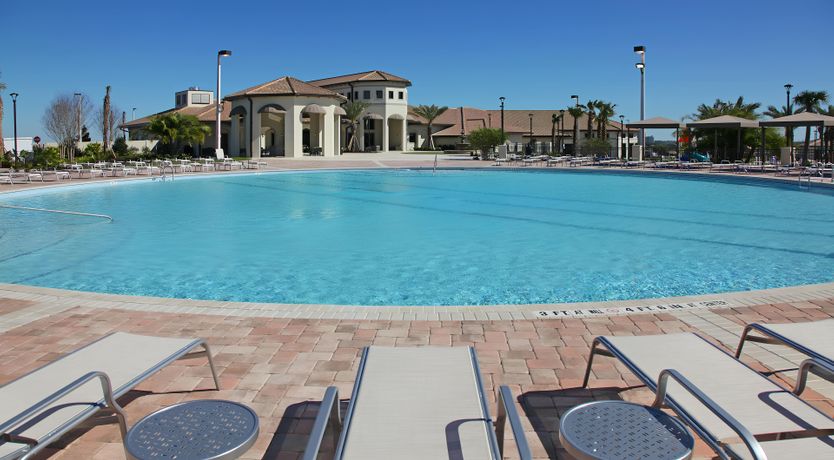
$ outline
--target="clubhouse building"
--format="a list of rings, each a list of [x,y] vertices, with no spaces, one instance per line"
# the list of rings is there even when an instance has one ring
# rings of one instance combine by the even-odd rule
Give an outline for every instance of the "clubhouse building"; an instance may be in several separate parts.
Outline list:
[[[360,151],[410,151],[428,145],[428,121],[411,112],[408,101],[409,80],[380,70],[359,73],[308,81],[286,76],[229,94],[224,97],[221,121],[221,145],[227,156],[264,157],[300,157],[306,155],[336,156],[345,151],[352,137]],[[524,144],[533,141],[553,152],[558,147],[572,151],[574,120],[565,110],[504,110],[503,126],[511,144]],[[501,128],[501,110],[483,110],[475,108],[458,107],[449,109],[433,121],[431,135],[436,146],[452,148],[473,130],[486,127]],[[174,112],[194,116],[214,130],[215,104],[213,91],[191,88],[175,93],[175,107],[160,113],[137,119],[124,124],[132,141],[148,138],[143,130],[153,116]],[[367,104],[354,133],[343,106],[349,100],[361,101]],[[627,134],[619,123],[609,121],[606,136],[613,147],[623,146]],[[586,114],[577,120],[581,138],[589,137]],[[208,154],[204,149],[212,146],[213,136],[207,136],[206,145],[195,146],[196,153]],[[595,126],[589,136],[594,137],[597,130]]]

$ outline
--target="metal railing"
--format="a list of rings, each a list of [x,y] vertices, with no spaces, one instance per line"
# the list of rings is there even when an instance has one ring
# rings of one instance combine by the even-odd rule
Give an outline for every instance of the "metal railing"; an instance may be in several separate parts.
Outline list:
[[[4,208],[20,210],[43,212],[60,214],[102,218],[106,219],[110,222],[113,222],[113,218],[109,215],[92,213],[81,212],[49,209],[20,206],[0,204],[0,208]]]

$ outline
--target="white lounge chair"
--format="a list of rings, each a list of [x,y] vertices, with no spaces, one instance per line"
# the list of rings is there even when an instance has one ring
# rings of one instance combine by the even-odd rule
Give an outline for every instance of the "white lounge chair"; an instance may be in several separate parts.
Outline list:
[[[595,354],[616,357],[650,389],[656,393],[655,407],[668,406],[722,458],[765,459],[831,458],[834,454],[834,421],[792,393],[763,376],[696,334],[681,333],[662,335],[610,337],[598,337],[594,340],[585,375],[583,386],[587,386]]]
[[[805,381],[803,377],[807,375],[808,367],[812,367],[818,372],[826,372],[825,368],[818,368],[814,362],[818,361],[825,362],[834,369],[834,319],[799,323],[766,324],[752,323],[747,325],[744,329],[735,354],[736,359],[740,357],[744,344],[748,341],[770,344],[788,346],[811,358],[801,364],[799,374],[796,381],[797,386],[794,392],[800,392],[804,389]]]
[[[363,352],[348,410],[341,420],[337,387],[329,387],[322,402],[303,459],[315,460],[318,456],[327,427],[340,432],[333,447],[336,459],[388,460],[429,459],[502,459],[504,424],[509,419],[521,460],[528,460],[531,456],[509,387],[501,386],[498,397],[498,417],[494,421],[490,415],[474,349],[462,347],[426,347],[408,348],[368,347]]]
[[[5,385],[0,388],[0,459],[29,459],[70,430],[102,409],[114,413],[117,417],[122,436],[126,434],[127,424],[125,416],[116,400],[152,375],[177,359],[207,356],[217,390],[219,385],[208,345],[202,339],[192,339],[153,337],[117,332],[104,337]],[[202,347],[203,351],[191,352]]]

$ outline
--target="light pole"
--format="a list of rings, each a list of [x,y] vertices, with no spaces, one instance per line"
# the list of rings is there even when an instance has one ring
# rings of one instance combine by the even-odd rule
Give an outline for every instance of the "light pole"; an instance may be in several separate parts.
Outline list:
[[[560,156],[563,152],[564,148],[563,140],[564,132],[564,114],[565,110],[564,109],[560,109],[560,117],[559,122],[560,126],[559,128],[560,132],[559,141],[559,150]]]
[[[132,110],[132,121],[135,120],[135,113],[137,108],[135,107],[133,107]]]
[[[785,108],[787,116],[792,114],[792,107],[791,100],[790,96],[793,85],[789,83],[784,85],[784,87],[786,90],[786,104]],[[791,156],[791,160],[793,160],[793,147],[792,149],[793,133],[792,128],[786,126],[785,131],[787,141],[787,145],[789,149],[789,155]]]
[[[575,100],[575,106],[578,107],[579,107],[579,96],[577,95],[571,95],[570,97]]]
[[[504,106],[505,100],[506,98],[502,96],[503,97],[499,97],[500,103],[500,111],[501,109],[500,117],[500,121],[502,137],[503,139],[504,133]]]
[[[645,46],[641,45],[633,47],[634,52],[640,56],[640,62],[634,65],[639,69],[641,77],[640,102],[640,120],[643,121],[645,116]],[[645,132],[644,128],[640,128],[640,141],[641,149],[645,150]]]
[[[14,146],[14,162],[17,163],[18,155],[18,136],[17,132],[16,111],[16,101],[19,94],[15,92],[10,94],[13,102],[13,124]]]
[[[619,148],[620,152],[618,152],[620,157],[622,158],[623,156],[623,151],[622,153],[624,142],[624,115],[619,115],[620,123],[621,123],[620,128],[620,135]]]
[[[76,144],[76,148],[80,154],[80,147],[82,140],[82,130],[81,115],[83,95],[77,91],[74,95],[77,99],[76,104],[76,117],[78,137],[78,143]],[[74,160],[74,153],[69,160]]]
[[[532,113],[528,113],[529,119],[530,139],[530,151],[532,155],[533,145],[534,147],[533,140],[533,120],[534,114]]]
[[[216,155],[222,152],[221,145],[221,124],[222,108],[221,85],[221,58],[231,56],[232,52],[229,50],[220,50],[217,54],[217,67],[216,110],[215,137],[215,145]]]

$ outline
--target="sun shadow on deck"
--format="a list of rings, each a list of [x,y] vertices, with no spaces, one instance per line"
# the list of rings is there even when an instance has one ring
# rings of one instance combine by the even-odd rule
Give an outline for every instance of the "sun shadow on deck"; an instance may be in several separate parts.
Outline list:
[[[314,425],[314,421],[321,405],[320,401],[305,401],[288,406],[280,418],[280,422],[261,460],[274,460],[295,454],[298,459],[302,457]],[[326,430],[318,458],[333,458],[335,454],[335,446],[338,441],[339,433],[335,433],[331,430]],[[341,415],[345,413],[350,400],[340,400]]]
[[[601,400],[622,400],[620,393],[630,388],[608,387],[599,388],[571,388],[548,391],[532,391],[521,394],[518,398],[524,412],[550,459],[570,458],[561,445],[559,439],[559,418],[570,409],[578,405]],[[528,438],[528,442],[534,440]]]

